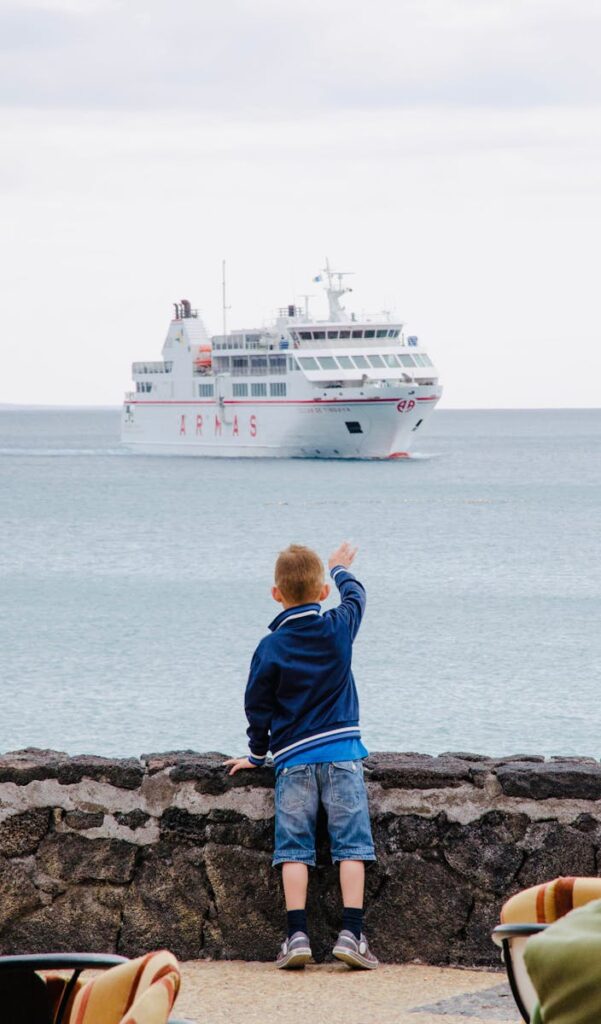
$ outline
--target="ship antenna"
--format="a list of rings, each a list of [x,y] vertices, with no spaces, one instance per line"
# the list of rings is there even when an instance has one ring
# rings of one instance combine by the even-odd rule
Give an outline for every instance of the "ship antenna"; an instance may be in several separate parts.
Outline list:
[[[301,293],[300,297],[304,299],[305,309],[305,315],[307,322],[309,319],[309,300],[315,296],[311,293]]]
[[[223,335],[225,340],[227,333],[227,312],[231,307],[227,306],[226,295],[226,261],[224,258],[222,261],[222,313]]]

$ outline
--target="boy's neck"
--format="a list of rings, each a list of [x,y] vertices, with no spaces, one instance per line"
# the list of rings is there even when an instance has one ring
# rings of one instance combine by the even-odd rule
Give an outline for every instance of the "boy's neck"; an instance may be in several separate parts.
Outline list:
[[[296,608],[303,607],[309,604],[321,604],[318,598],[314,599],[310,599],[302,602],[296,602],[290,603],[283,601],[280,602],[284,611],[287,611]]]

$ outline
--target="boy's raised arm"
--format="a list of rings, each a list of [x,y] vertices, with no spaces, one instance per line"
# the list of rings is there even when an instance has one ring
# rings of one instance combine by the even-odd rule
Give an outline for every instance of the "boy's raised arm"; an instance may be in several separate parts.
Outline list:
[[[339,590],[341,599],[339,607],[328,613],[337,615],[345,618],[348,624],[352,640],[356,636],[364,613],[366,602],[366,596],[364,587],[349,570],[357,552],[357,547],[353,548],[345,541],[340,547],[333,552],[328,561],[331,576]]]

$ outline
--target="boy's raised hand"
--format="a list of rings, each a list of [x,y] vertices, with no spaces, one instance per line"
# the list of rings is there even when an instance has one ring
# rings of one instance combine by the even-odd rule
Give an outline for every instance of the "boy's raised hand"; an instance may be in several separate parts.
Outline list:
[[[358,550],[358,547],[352,548],[348,542],[343,542],[331,555],[328,561],[329,570],[337,566],[342,566],[348,569],[353,561]]]
[[[246,757],[243,758],[232,758],[225,761],[223,766],[232,766],[228,774],[233,775],[241,769],[254,768],[259,767],[254,764]]]

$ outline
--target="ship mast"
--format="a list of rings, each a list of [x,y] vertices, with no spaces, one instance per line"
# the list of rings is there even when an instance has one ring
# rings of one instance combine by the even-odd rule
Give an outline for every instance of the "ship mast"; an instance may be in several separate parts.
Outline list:
[[[342,272],[334,271],[330,265],[329,259],[326,259],[326,266],[321,273],[325,274],[327,278],[327,283],[326,290],[329,306],[329,319],[333,322],[345,322],[347,318],[344,307],[340,303],[341,296],[348,292],[352,292],[352,288],[343,286],[343,278],[352,274],[354,272]]]

